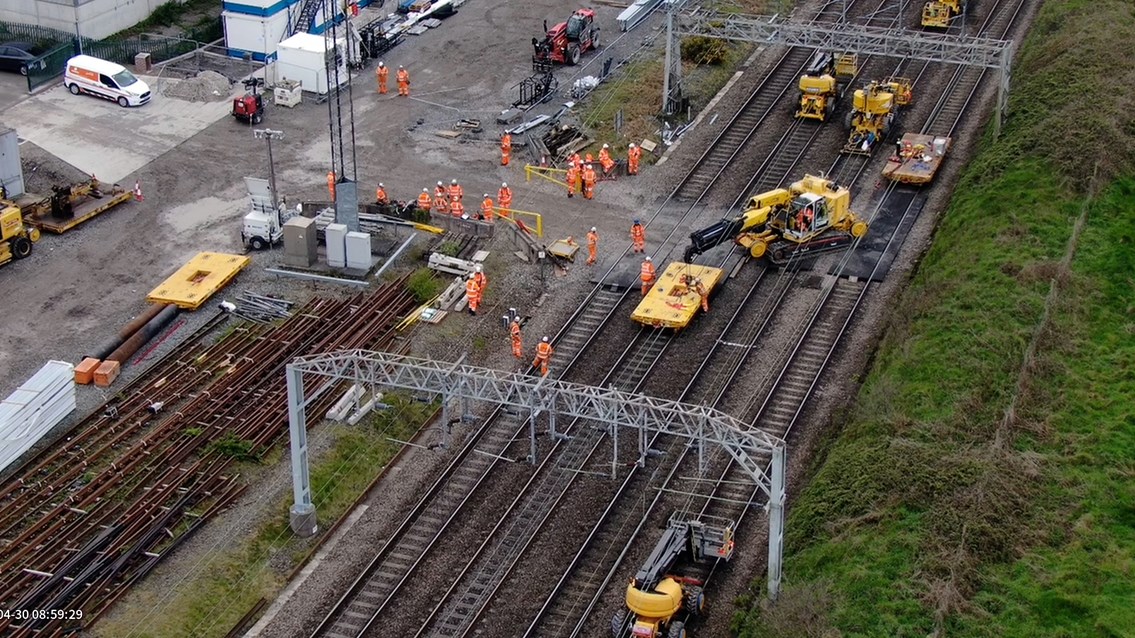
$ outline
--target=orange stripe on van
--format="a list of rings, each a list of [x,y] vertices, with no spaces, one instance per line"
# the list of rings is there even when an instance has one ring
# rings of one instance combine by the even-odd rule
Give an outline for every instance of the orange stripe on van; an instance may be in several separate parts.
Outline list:
[[[100,81],[98,73],[76,66],[70,66],[68,70],[71,74],[82,77],[86,79],[97,83]]]

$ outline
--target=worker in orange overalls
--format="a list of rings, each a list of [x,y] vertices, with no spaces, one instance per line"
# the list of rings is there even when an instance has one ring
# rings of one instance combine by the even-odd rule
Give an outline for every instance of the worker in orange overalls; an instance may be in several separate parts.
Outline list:
[[[646,256],[641,266],[640,276],[642,283],[642,295],[646,296],[656,279],[656,272],[655,267],[650,256]]]
[[[603,173],[605,176],[610,174],[615,165],[614,161],[610,156],[609,145],[604,143],[599,153],[599,160]]]
[[[482,299],[487,290],[487,277],[483,271],[483,265],[479,263],[475,265],[475,269],[473,275],[473,280],[477,283]]]
[[[376,70],[379,94],[387,94],[387,83],[389,70],[382,61],[380,61]]]
[[[475,315],[481,299],[481,291],[473,275],[471,273],[468,277],[466,284],[466,295],[468,303],[469,313]]]
[[[506,131],[503,135],[500,142],[501,156],[501,165],[506,166],[509,164],[512,145],[512,139],[510,134]]]
[[[441,181],[438,181],[435,190],[435,200],[437,197],[448,198],[448,192],[446,188]]]
[[[490,223],[494,221],[494,207],[493,202],[488,193],[484,193],[483,200],[481,206],[481,215],[483,220]]]
[[[408,72],[404,67],[400,65],[396,76],[398,84],[398,90],[399,96],[409,96],[410,77]]]
[[[389,199],[383,184],[379,182],[376,192],[376,200],[377,204],[381,205],[385,205],[389,204]]]
[[[597,246],[599,239],[596,227],[593,226],[587,234],[587,245],[589,255],[585,265],[595,265],[597,258]]]
[[[628,175],[637,175],[639,168],[639,163],[641,159],[641,148],[637,147],[634,143],[630,143],[628,147]]]
[[[633,253],[645,253],[645,230],[638,219],[635,219],[630,230],[630,233],[633,244]]]
[[[334,202],[336,193],[336,175],[334,171],[329,171],[327,175],[327,184],[331,201]]]
[[[515,358],[522,359],[522,345],[521,332],[519,318],[514,318],[511,323],[509,328],[512,348],[512,352]]]
[[[460,218],[465,215],[465,210],[463,205],[460,199],[450,200],[450,213],[453,217]]]
[[[594,162],[594,161],[593,157],[591,153],[587,153],[585,156],[585,160],[582,164],[590,164]]]
[[[693,287],[700,297],[701,307],[703,312],[708,313],[709,309],[708,300],[708,292],[704,285],[698,277],[693,280]]]
[[[592,199],[594,194],[594,188],[597,176],[593,168],[592,164],[588,163],[585,168],[582,175],[583,183],[583,194],[586,199]]]
[[[451,201],[461,201],[463,197],[463,188],[458,183],[457,179],[452,179],[449,187],[448,188],[448,193]]]
[[[549,338],[545,335],[537,347],[536,355],[532,363],[533,368],[539,366],[542,376],[548,376],[550,358],[554,351],[549,342]]]
[[[448,198],[444,195],[435,196],[433,208],[433,211],[443,215],[449,213],[450,206]]]
[[[511,208],[513,195],[511,190],[508,186],[506,182],[502,182],[500,189],[498,191],[498,214],[502,217],[508,217]]]
[[[422,193],[417,197],[418,208],[428,213],[430,212],[432,203],[431,197],[427,188],[423,188]]]
[[[583,161],[581,157],[577,151],[568,159],[568,163],[575,166],[582,171]]]
[[[580,170],[572,163],[567,170],[566,174],[567,196],[572,199],[580,176]]]

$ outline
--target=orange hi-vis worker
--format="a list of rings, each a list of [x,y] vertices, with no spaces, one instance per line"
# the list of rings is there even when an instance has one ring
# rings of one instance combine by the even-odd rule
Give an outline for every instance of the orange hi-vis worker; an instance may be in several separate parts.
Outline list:
[[[506,131],[502,136],[500,145],[501,153],[501,165],[505,166],[509,165],[512,145],[512,139],[510,134]]]
[[[476,312],[481,300],[481,290],[473,276],[470,275],[466,283],[466,295],[468,302],[468,307],[471,314],[476,314]]]
[[[408,72],[404,67],[400,65],[396,76],[398,84],[398,92],[399,96],[409,96],[410,77]]]
[[[441,181],[438,181],[435,190],[435,198],[438,197],[448,198],[448,191]]]
[[[450,212],[450,207],[448,198],[445,195],[435,196],[433,207],[433,211],[439,214],[444,215]]]
[[[702,311],[707,313],[709,311],[708,296],[708,292],[701,280],[695,277],[693,284],[694,290],[699,294]]]
[[[630,230],[630,234],[633,244],[633,253],[641,253],[645,252],[645,230],[638,219],[635,219]]]
[[[599,153],[599,161],[604,175],[609,174],[614,167],[615,163],[610,156],[609,148],[609,144],[604,144]]]
[[[579,169],[573,164],[568,168],[566,173],[567,195],[569,198],[573,197],[580,175]]]
[[[477,283],[481,296],[483,297],[487,290],[487,276],[483,273],[483,268],[481,264],[477,264],[474,273],[472,274],[473,280]]]
[[[432,199],[427,188],[423,188],[422,193],[417,197],[418,208],[428,213],[431,209],[432,203]]]
[[[532,363],[533,368],[539,366],[542,376],[548,376],[550,358],[554,352],[546,335],[537,346],[536,355]]]
[[[591,153],[586,153],[585,158],[584,164],[590,164],[594,162],[594,161],[593,157]]]
[[[458,183],[456,179],[452,179],[449,187],[448,188],[448,193],[451,200],[460,201],[463,197],[463,188]]]
[[[376,70],[378,89],[378,94],[387,94],[387,82],[389,73],[389,69],[380,61]]]
[[[376,192],[376,202],[380,205],[384,205],[389,204],[389,198],[382,183],[379,183]]]
[[[502,182],[500,189],[498,191],[498,214],[502,217],[508,217],[509,209],[511,209],[513,195],[511,190],[508,186],[506,182]]]
[[[490,222],[494,222],[494,204],[488,193],[484,194],[481,206],[481,214],[484,221]]]
[[[515,358],[522,359],[522,344],[520,323],[518,319],[513,319],[509,327],[512,348],[512,352]]]
[[[450,213],[453,217],[460,218],[465,215],[465,210],[463,205],[459,199],[451,200],[449,207]]]
[[[646,296],[656,279],[656,272],[655,267],[650,256],[646,256],[641,266],[640,276],[642,283],[642,295]]]
[[[587,245],[589,255],[585,265],[595,265],[597,258],[597,246],[599,239],[596,227],[592,227],[587,234]]]
[[[335,201],[336,189],[336,175],[334,171],[329,171],[327,175],[327,184],[330,197],[331,201]]]
[[[592,199],[594,194],[594,188],[597,178],[596,172],[591,164],[587,164],[582,174],[583,184],[583,194],[586,199]]]
[[[637,147],[634,143],[630,143],[628,149],[628,160],[627,171],[629,175],[638,175],[639,163],[641,159],[641,148]]]

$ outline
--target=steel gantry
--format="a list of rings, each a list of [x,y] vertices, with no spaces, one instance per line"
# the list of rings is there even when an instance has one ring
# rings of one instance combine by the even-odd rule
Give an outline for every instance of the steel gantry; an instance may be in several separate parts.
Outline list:
[[[304,396],[304,375],[317,375],[373,388],[388,387],[441,396],[444,415],[453,400],[461,401],[463,413],[471,400],[526,410],[529,414],[530,461],[537,462],[536,418],[544,413],[554,437],[556,416],[592,420],[616,435],[619,428],[633,429],[641,442],[648,431],[686,438],[700,447],[707,445],[720,447],[747,472],[768,498],[769,527],[769,593],[774,599],[780,586],[785,496],[785,441],[712,408],[543,377],[380,352],[350,350],[297,358],[286,367],[294,501],[291,511],[292,528],[298,535],[309,536],[317,531],[314,506],[311,499],[306,436],[306,406],[338,384],[329,383],[310,396]],[[644,463],[648,451],[640,444],[639,463]]]
[[[746,42],[775,44],[845,53],[884,56],[995,69],[998,73],[998,94],[995,117],[995,134],[999,134],[1001,125],[1007,113],[1013,46],[1013,41],[967,36],[956,36],[900,29],[889,29],[846,23],[815,23],[795,22],[778,15],[767,16],[732,14],[700,9],[681,13],[680,17],[669,21],[668,40],[672,41],[677,36],[700,36]],[[664,101],[669,102],[675,87],[668,83]]]

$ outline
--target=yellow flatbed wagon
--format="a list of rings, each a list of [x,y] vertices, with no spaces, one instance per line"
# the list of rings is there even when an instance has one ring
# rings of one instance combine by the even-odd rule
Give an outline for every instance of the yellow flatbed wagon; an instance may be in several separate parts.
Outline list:
[[[906,133],[902,138],[889,158],[882,172],[883,176],[894,181],[909,184],[926,184],[933,180],[949,149],[951,142],[951,138],[910,133]]]
[[[724,278],[724,271],[720,268],[677,262],[673,262],[663,272],[631,315],[632,320],[648,326],[663,328],[681,329],[687,326],[701,309],[700,294],[688,283],[699,278],[709,295]]]
[[[198,254],[146,296],[150,303],[173,304],[185,310],[195,310],[229,282],[245,267],[252,261],[248,256],[219,253],[203,252]]]

